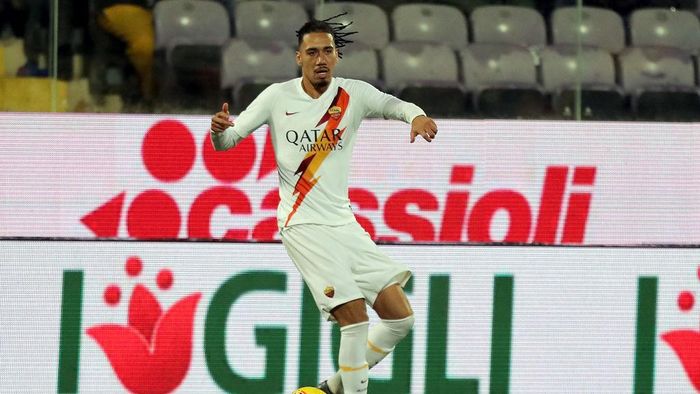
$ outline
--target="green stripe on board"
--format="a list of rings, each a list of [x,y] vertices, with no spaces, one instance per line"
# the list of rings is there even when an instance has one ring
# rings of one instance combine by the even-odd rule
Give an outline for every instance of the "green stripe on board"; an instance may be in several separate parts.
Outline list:
[[[504,394],[509,392],[509,379],[511,355],[512,322],[513,310],[513,293],[514,281],[513,276],[507,275],[497,275],[494,279],[494,290],[492,314],[491,352],[490,375],[490,388],[489,392],[492,394]]]
[[[638,282],[637,317],[636,330],[635,364],[633,393],[638,394],[653,394],[654,382],[655,347],[656,339],[656,317],[657,301],[658,281],[658,277],[639,277]]]
[[[57,389],[58,393],[74,393],[78,391],[78,381],[81,327],[82,299],[83,275],[83,271],[64,271],[63,279],[59,353],[58,376],[58,385]]]
[[[428,315],[427,319],[428,323],[427,352],[425,379],[425,394],[444,393],[478,394],[479,379],[469,379],[447,378],[447,371],[448,318],[449,312],[450,277],[446,275],[431,275],[430,280]]]
[[[321,318],[312,295],[305,283],[302,298],[302,312],[300,340],[300,347],[298,365],[298,387],[313,385],[314,386],[319,380],[318,372],[319,368],[319,358]]]

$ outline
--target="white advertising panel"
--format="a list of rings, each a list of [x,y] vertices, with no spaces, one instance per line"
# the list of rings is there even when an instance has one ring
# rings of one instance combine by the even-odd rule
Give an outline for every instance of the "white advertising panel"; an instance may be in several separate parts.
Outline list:
[[[5,241],[0,241],[0,392],[166,393],[177,392],[289,393],[296,387],[315,384],[334,370],[336,331],[321,319],[281,244],[265,243],[88,241]],[[413,268],[414,277],[407,290],[417,318],[413,332],[384,363],[371,371],[370,392],[381,393],[651,393],[692,393],[700,389],[697,298],[700,250],[692,248],[641,248],[382,245],[385,253]]]
[[[697,124],[493,121],[438,120],[439,132],[436,141],[409,143],[409,125],[391,121],[369,120],[362,124],[353,155],[350,196],[358,219],[375,239],[410,242],[482,242],[499,241],[548,244],[698,244],[700,240],[700,160]],[[191,238],[262,240],[276,239],[275,208],[278,198],[274,157],[266,128],[262,128],[235,149],[224,153],[213,151],[207,135],[209,116],[29,114],[0,113],[0,236],[11,237]]]

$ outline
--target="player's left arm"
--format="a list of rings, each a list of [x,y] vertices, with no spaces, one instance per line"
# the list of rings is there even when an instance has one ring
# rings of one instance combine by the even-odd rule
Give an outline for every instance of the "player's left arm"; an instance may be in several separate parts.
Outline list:
[[[438,129],[436,123],[429,117],[425,113],[421,108],[412,103],[403,101],[392,95],[382,92],[373,86],[363,81],[357,81],[359,90],[365,106],[365,115],[370,117],[373,116],[380,116],[386,119],[400,120],[405,122],[411,124],[410,141],[412,144],[417,136],[422,136],[426,141],[430,142],[435,138]]]

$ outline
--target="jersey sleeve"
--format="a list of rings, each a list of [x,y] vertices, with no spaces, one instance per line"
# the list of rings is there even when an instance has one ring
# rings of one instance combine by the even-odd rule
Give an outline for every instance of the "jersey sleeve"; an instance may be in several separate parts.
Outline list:
[[[385,119],[400,120],[409,123],[417,116],[426,115],[422,109],[413,103],[403,101],[392,95],[382,92],[367,82],[361,81],[357,81],[358,85],[358,89],[365,105],[365,116],[370,117],[381,117]]]
[[[276,83],[269,86],[259,94],[239,116],[234,119],[234,126],[227,128],[224,132],[218,133],[210,132],[210,137],[215,150],[226,150],[236,146],[241,141],[262,125],[268,122],[271,111],[273,93]]]

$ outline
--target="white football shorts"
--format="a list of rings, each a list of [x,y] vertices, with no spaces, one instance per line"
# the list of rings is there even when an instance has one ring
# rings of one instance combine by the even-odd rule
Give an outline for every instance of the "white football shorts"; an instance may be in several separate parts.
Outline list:
[[[411,276],[411,272],[405,265],[395,262],[379,250],[366,231],[356,221],[345,225],[334,226],[315,224],[302,224],[290,226],[282,229],[280,235],[287,252],[305,281],[323,317],[328,320],[335,320],[330,313],[336,307],[352,300],[363,299],[371,307],[379,292],[394,283],[404,286]]]

